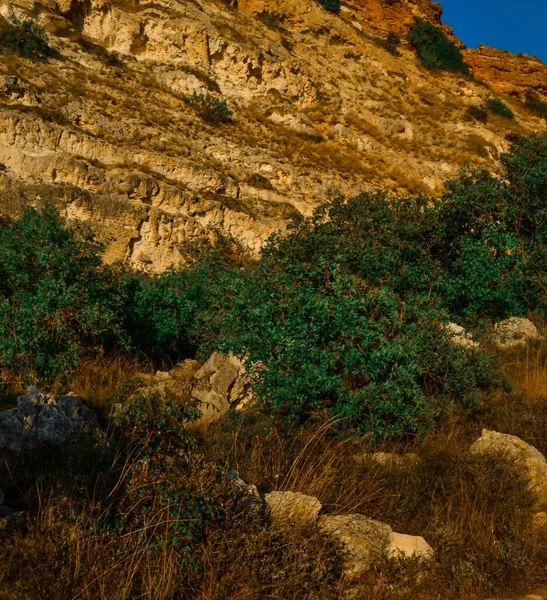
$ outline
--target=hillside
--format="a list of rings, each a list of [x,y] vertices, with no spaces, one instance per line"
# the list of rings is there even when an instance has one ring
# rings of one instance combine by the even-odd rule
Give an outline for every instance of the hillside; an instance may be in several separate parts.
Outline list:
[[[466,49],[443,20],[441,5],[427,0],[225,0],[0,0],[0,600],[520,600],[547,600],[547,66],[535,58],[490,48]]]
[[[357,0],[343,2],[340,14],[329,13],[317,1],[221,0],[163,0],[159,2],[18,0],[0,5],[3,16],[36,17],[62,58],[37,64],[13,55],[0,58],[0,164],[1,211],[19,215],[23,204],[55,203],[66,216],[88,220],[108,243],[107,260],[126,259],[135,267],[156,272],[182,262],[186,243],[229,233],[255,253],[272,232],[283,230],[291,215],[307,215],[333,191],[348,193],[381,187],[400,192],[439,194],[445,179],[454,177],[465,164],[496,170],[498,157],[508,146],[504,136],[511,132],[527,134],[546,124],[523,104],[526,93],[547,94],[547,66],[532,58],[482,48],[465,54],[475,78],[424,69],[405,37],[416,15],[439,25],[441,6],[426,0],[405,1]],[[207,123],[198,115],[194,94],[225,100],[234,117],[230,123]],[[467,112],[492,97],[500,97],[516,115],[514,121],[492,113],[484,124]],[[391,30],[403,39],[395,55],[385,50],[384,41]]]

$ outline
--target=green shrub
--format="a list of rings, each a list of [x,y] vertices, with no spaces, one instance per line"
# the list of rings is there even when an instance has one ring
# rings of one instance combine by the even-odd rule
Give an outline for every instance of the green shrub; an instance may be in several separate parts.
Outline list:
[[[330,11],[335,13],[339,13],[341,9],[341,4],[340,0],[319,0],[319,1],[323,6],[325,8]]]
[[[208,93],[204,94],[195,92],[192,96],[188,98],[189,104],[194,107],[200,117],[205,121],[214,124],[231,122],[233,114],[224,99],[217,98]]]
[[[478,121],[485,124],[488,122],[488,115],[487,111],[483,108],[476,106],[470,106],[466,111],[465,116],[469,119]]]
[[[138,352],[152,358],[174,360],[193,356],[195,352],[195,345],[193,337],[198,312],[205,308],[205,296],[203,287],[196,277],[182,270],[171,269],[158,276],[147,276],[140,273],[128,272],[121,279],[119,292],[121,301],[119,311],[119,320],[127,338],[127,344],[134,352]]]
[[[545,101],[541,100],[539,96],[531,92],[527,92],[525,96],[525,107],[533,113],[547,120],[547,104]]]
[[[487,109],[493,112],[509,119],[514,119],[514,114],[510,108],[504,103],[500,100],[496,98],[489,98],[486,102]]]
[[[4,53],[13,53],[25,58],[36,59],[59,58],[58,52],[49,46],[48,39],[45,30],[32,19],[28,19],[21,22],[15,16],[11,16],[10,21],[5,21],[0,32],[0,51]]]
[[[248,367],[257,377],[256,390],[263,403],[285,421],[300,422],[311,415],[342,416],[344,426],[360,434],[380,437],[386,435],[420,434],[434,426],[436,419],[457,400],[468,407],[476,405],[480,389],[493,378],[488,358],[480,352],[465,350],[450,343],[442,327],[449,317],[430,294],[430,282],[437,269],[428,255],[429,220],[421,216],[427,207],[420,202],[409,201],[398,209],[391,209],[385,197],[363,194],[347,202],[338,199],[318,210],[313,218],[302,222],[285,239],[273,238],[263,252],[263,257],[256,268],[234,273],[232,288],[223,290],[216,313],[222,314],[221,349],[245,357]]]
[[[385,40],[383,41],[383,45],[386,50],[392,54],[396,56],[400,55],[398,49],[400,45],[401,40],[399,35],[392,31],[390,31],[387,36]]]
[[[415,17],[415,24],[408,35],[408,39],[411,44],[417,51],[418,55],[422,62],[427,68],[439,70],[446,70],[468,74],[469,70],[458,47],[448,39],[441,29],[418,17]]]
[[[0,225],[0,364],[30,379],[36,376],[59,376],[76,366],[82,355],[98,350],[104,345],[115,343],[122,336],[116,321],[116,308],[113,301],[110,271],[102,265],[103,246],[95,240],[91,230],[81,223],[64,223],[56,211],[50,207],[40,212],[33,209],[28,209],[20,220]]]

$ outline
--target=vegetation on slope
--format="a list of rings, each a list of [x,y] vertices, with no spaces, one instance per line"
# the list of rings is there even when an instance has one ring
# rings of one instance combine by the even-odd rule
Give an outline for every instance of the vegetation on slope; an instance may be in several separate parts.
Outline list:
[[[188,270],[172,270],[156,278],[101,263],[102,247],[84,225],[63,221],[53,209],[29,210],[21,220],[0,224],[0,354],[3,377],[52,381],[81,372],[96,374],[106,353],[124,351],[131,374],[138,370],[137,358],[169,362],[214,348],[236,351],[257,376],[258,409],[230,416],[204,439],[187,428],[199,413],[191,398],[172,400],[126,390],[108,401],[104,429],[85,432],[64,449],[5,459],[0,465],[0,484],[12,506],[37,513],[29,528],[3,539],[0,587],[5,598],[200,598],[340,598],[342,555],[314,526],[304,531],[273,528],[259,511],[251,518],[247,503],[224,476],[227,469],[236,468],[262,491],[286,489],[318,496],[327,514],[361,512],[411,534],[425,535],[438,553],[432,566],[387,560],[354,585],[363,599],[427,597],[476,598],[522,591],[523,581],[544,583],[547,539],[531,532],[530,512],[533,499],[509,462],[469,456],[464,449],[483,427],[512,431],[545,451],[545,348],[504,365],[484,351],[454,346],[443,329],[449,318],[475,325],[530,311],[545,319],[546,258],[547,139],[514,139],[510,153],[503,157],[504,177],[469,170],[447,185],[444,198],[396,198],[365,193],[349,200],[335,197],[310,218],[297,221],[286,237],[272,237],[258,262],[237,263],[217,251]],[[383,464],[373,463],[369,452],[394,449],[405,433],[416,460]],[[502,383],[501,368],[515,380],[515,392],[487,395]],[[91,401],[100,393],[88,385]],[[23,573],[30,562],[35,577]]]
[[[351,199],[335,198],[316,211],[312,218],[297,221],[286,237],[272,237],[258,262],[232,266],[217,252],[187,270],[170,270],[156,278],[101,264],[102,247],[81,223],[64,224],[53,209],[29,210],[21,220],[0,226],[0,358],[6,379],[15,373],[30,380],[60,377],[87,356],[120,348],[137,356],[172,361],[220,348],[245,358],[249,371],[255,374],[260,401],[287,423],[304,421],[313,414],[320,418],[343,415],[345,428],[372,436],[422,434],[456,403],[469,409],[477,408],[482,393],[503,383],[494,359],[482,350],[463,348],[453,344],[443,327],[451,320],[472,325],[536,311],[545,315],[547,275],[546,189],[547,185],[547,141],[542,137],[514,139],[511,152],[503,158],[504,179],[479,171],[463,172],[458,180],[448,183],[443,198],[391,198],[381,194],[361,194]]]
[[[444,33],[440,28],[421,18],[415,17],[415,24],[408,35],[408,39],[411,44],[416,50],[419,57],[423,64],[429,69],[453,71],[468,74],[470,69],[465,62],[459,49]]]

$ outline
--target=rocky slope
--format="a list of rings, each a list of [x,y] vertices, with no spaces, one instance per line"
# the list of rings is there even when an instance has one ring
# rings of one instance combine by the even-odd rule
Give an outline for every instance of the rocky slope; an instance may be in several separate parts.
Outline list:
[[[291,215],[308,214],[332,192],[351,193],[380,186],[399,192],[439,193],[444,182],[466,164],[494,169],[509,132],[531,133],[546,124],[527,110],[522,101],[525,92],[547,93],[547,67],[531,57],[519,57],[484,48],[465,53],[476,79],[426,71],[404,40],[396,56],[382,46],[389,30],[404,35],[417,15],[440,25],[441,7],[430,0],[346,0],[339,16],[328,12],[315,0],[160,0],[153,2],[126,0],[17,0],[0,3],[0,14],[36,18],[45,28],[63,59],[40,63],[0,54],[0,211],[17,215],[27,203],[56,202],[67,216],[88,219],[108,245],[107,260],[125,259],[138,268],[157,271],[182,262],[188,242],[230,234],[255,253],[273,231],[282,231]],[[206,123],[191,102],[194,93],[225,99],[233,114],[232,124]],[[486,125],[470,118],[467,110],[499,94],[517,115],[513,121],[491,114]]]

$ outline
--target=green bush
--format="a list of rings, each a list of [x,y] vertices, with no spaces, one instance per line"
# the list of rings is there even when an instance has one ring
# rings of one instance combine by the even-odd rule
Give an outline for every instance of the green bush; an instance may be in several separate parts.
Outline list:
[[[470,120],[475,120],[485,124],[488,122],[488,115],[487,111],[483,108],[476,106],[470,106],[466,111],[465,116]]]
[[[103,246],[95,240],[91,230],[81,223],[65,223],[51,206],[40,212],[30,208],[19,221],[0,224],[0,364],[30,379],[36,376],[59,376],[76,366],[82,355],[98,350],[104,345],[115,343],[122,335],[117,325],[116,308],[113,299],[109,270],[102,265]]]
[[[275,238],[270,241],[257,268],[233,273],[234,284],[220,296],[217,312],[223,315],[220,348],[245,357],[248,368],[257,376],[256,390],[264,405],[288,422],[300,422],[312,415],[342,417],[344,426],[362,435],[380,436],[398,436],[408,433],[419,434],[433,427],[437,419],[457,401],[468,407],[476,406],[480,389],[495,378],[488,357],[480,352],[465,350],[451,343],[442,327],[449,319],[436,299],[431,297],[430,281],[437,269],[428,255],[429,220],[421,216],[427,208],[422,202],[409,201],[393,211],[384,197],[363,194],[347,202],[339,199],[318,210],[313,218],[302,222],[285,238]]]
[[[500,100],[496,98],[489,98],[486,102],[487,109],[493,112],[509,119],[514,119],[514,114],[510,108],[504,103]]]
[[[530,92],[526,92],[524,106],[533,113],[547,120],[547,103],[541,99],[538,95]]]
[[[197,270],[193,275],[185,271],[171,269],[158,276],[146,276],[140,273],[128,272],[121,278],[119,292],[120,297],[119,320],[127,338],[127,345],[134,351],[152,358],[174,360],[193,356],[196,350],[193,336],[199,311],[205,309],[205,295],[203,286],[196,276]]]
[[[341,4],[340,0],[319,0],[319,1],[323,6],[325,8],[330,11],[335,13],[339,13],[341,9]]]
[[[441,29],[418,17],[415,17],[415,24],[408,35],[408,39],[411,44],[417,51],[419,57],[424,65],[429,69],[442,70],[446,70],[468,74],[469,70],[458,47],[451,41],[446,36]]]
[[[400,55],[398,49],[400,45],[401,40],[399,35],[392,31],[390,31],[387,36],[385,40],[383,41],[383,45],[386,50],[392,54],[396,56]]]
[[[208,93],[204,94],[195,92],[192,96],[188,98],[189,104],[194,107],[200,117],[205,121],[213,124],[226,123],[231,122],[233,114],[231,110],[224,99],[217,98]]]
[[[14,53],[24,58],[36,59],[59,58],[58,52],[49,46],[48,38],[44,29],[33,20],[28,19],[21,22],[15,16],[11,16],[10,21],[5,21],[0,31],[0,51],[4,53]]]

